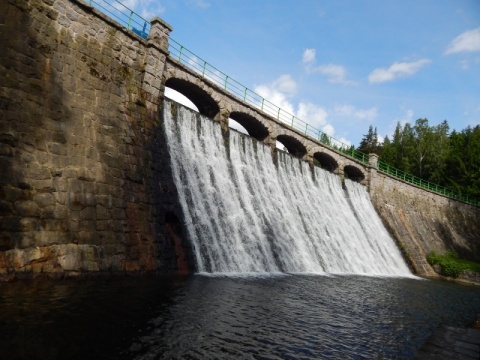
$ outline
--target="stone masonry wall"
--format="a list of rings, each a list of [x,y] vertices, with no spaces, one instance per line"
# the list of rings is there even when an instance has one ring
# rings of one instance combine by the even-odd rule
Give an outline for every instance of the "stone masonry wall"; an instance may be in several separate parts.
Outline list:
[[[153,19],[149,38],[145,40],[126,30],[81,0],[1,0],[0,5],[0,280],[44,275],[63,276],[102,272],[191,271],[193,262],[189,257],[188,245],[182,235],[182,217],[171,173],[168,152],[161,126],[161,113],[164,85],[168,75],[166,59],[170,27],[159,19]],[[430,251],[454,250],[463,256],[480,260],[480,209],[439,196],[378,173],[373,165],[370,170],[369,187],[373,203],[418,275],[435,275],[425,258]]]
[[[443,253],[448,250],[453,250],[463,257],[472,260],[480,261],[480,208],[465,204],[413,186],[372,170],[372,175],[370,183],[370,196],[377,211],[387,227],[395,238],[402,249],[408,261],[418,275],[429,276],[435,276],[435,272],[426,260],[426,256],[432,251]]]
[[[165,31],[170,31],[166,25],[160,31],[152,25],[152,37],[146,41],[125,30],[80,0],[2,0],[0,7],[0,279],[10,279],[19,276],[37,276],[46,273],[61,276],[90,272],[117,272],[148,271],[171,268],[170,261],[174,254],[161,226],[164,221],[160,199],[162,190],[158,182],[164,166],[165,151],[159,129],[158,106],[162,95],[161,79],[166,53]]]

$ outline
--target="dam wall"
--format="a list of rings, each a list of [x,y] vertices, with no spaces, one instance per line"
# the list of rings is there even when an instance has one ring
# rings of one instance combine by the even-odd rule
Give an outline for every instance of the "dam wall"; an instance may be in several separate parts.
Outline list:
[[[416,274],[424,276],[435,276],[435,272],[426,260],[426,256],[431,252],[443,253],[447,251],[454,251],[463,258],[480,261],[480,208],[454,200],[404,182],[377,171],[372,170],[370,180],[370,196],[375,208],[393,237],[404,253],[406,259]]]
[[[166,56],[166,43],[162,31],[168,31],[158,18],[152,27],[151,38],[147,41],[128,31],[82,1],[54,0],[7,0],[0,3],[0,228],[0,276],[6,279],[22,275],[35,276],[47,273],[60,276],[91,272],[125,272],[165,270],[172,254],[159,231],[165,218],[159,215],[158,193],[162,191],[158,186],[164,173],[161,168],[167,156],[159,134],[158,105],[162,98],[161,79],[157,75],[162,73]]]
[[[0,4],[0,280],[8,280],[20,277],[52,276],[56,277],[103,273],[166,272],[189,272],[193,269],[191,253],[183,237],[183,218],[172,173],[162,122],[162,108],[165,84],[187,90],[202,100],[208,95],[220,104],[204,103],[204,111],[224,126],[230,115],[258,132],[256,138],[271,145],[282,135],[294,154],[299,148],[302,159],[312,163],[316,155],[321,164],[340,176],[356,177],[369,188],[371,198],[384,223],[399,245],[414,271],[421,275],[431,275],[434,271],[425,261],[425,255],[432,251],[454,250],[467,257],[479,259],[480,209],[422,190],[378,172],[374,165],[366,165],[295,131],[231,95],[184,67],[169,56],[168,43],[171,27],[158,18],[152,19],[149,37],[145,39],[130,31],[81,0],[3,0]],[[254,127],[256,117],[261,117],[261,127]],[[193,88],[188,81],[193,78],[199,83]]]

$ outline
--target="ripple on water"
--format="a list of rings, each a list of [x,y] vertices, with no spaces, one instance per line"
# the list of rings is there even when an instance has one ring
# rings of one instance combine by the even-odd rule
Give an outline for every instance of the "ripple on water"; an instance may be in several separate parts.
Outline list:
[[[356,276],[327,276],[290,274],[270,276],[220,276],[160,277],[31,282],[0,284],[0,358],[85,359],[179,359],[237,358],[256,359],[334,359],[341,358],[370,359],[374,358],[411,359],[429,335],[441,324],[457,326],[470,322],[480,311],[480,288],[435,281],[421,281],[405,278],[383,278]]]

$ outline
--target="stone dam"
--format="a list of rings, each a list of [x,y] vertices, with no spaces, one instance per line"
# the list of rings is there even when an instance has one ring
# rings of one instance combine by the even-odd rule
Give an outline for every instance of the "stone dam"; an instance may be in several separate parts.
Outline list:
[[[43,276],[58,277],[105,273],[167,272],[190,272],[194,270],[191,246],[185,236],[182,212],[173,178],[163,123],[163,109],[165,86],[181,92],[196,104],[200,113],[220,123],[227,141],[229,136],[228,119],[234,119],[244,126],[252,137],[270,146],[276,160],[275,142],[280,139],[290,153],[311,164],[316,163],[340,177],[348,177],[367,187],[373,205],[413,272],[421,276],[434,276],[435,272],[425,259],[430,251],[453,250],[471,260],[480,260],[480,208],[441,196],[391,177],[377,169],[377,157],[371,154],[368,166],[306,136],[229,93],[179,62],[169,54],[169,34],[174,29],[159,18],[152,19],[149,37],[145,39],[126,29],[82,0],[3,0],[0,6],[0,280]]]

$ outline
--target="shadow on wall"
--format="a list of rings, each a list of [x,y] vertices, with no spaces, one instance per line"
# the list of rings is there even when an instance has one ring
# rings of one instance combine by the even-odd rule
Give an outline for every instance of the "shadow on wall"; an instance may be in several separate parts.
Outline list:
[[[165,216],[165,223],[166,233],[167,239],[170,245],[174,250],[174,252],[176,263],[176,272],[182,274],[186,274],[194,272],[193,261],[193,257],[192,250],[188,243],[183,234],[182,226],[178,218],[175,214],[171,212],[167,212]]]
[[[56,77],[56,69],[61,65],[59,61],[55,62],[55,55],[60,45],[59,41],[53,42],[44,34],[53,29],[54,24],[39,29],[32,27],[32,17],[42,10],[32,5],[32,2],[7,0],[0,2],[0,74],[1,81],[0,96],[0,208],[0,267],[4,268],[9,266],[5,251],[13,249],[26,249],[36,245],[37,240],[50,241],[40,232],[45,231],[51,232],[58,231],[63,233],[67,230],[68,222],[56,220],[66,212],[56,203],[56,181],[62,177],[61,164],[65,160],[67,139],[65,131],[65,124],[69,118],[69,111],[64,105],[64,92],[61,81]],[[59,236],[55,241],[62,242],[66,238]],[[16,266],[22,267],[26,264],[17,261]]]
[[[444,242],[446,248],[455,252],[462,258],[467,260],[480,261],[480,209],[470,205],[463,204],[453,200],[449,200],[449,205],[446,210],[446,217],[447,221],[437,221],[435,225],[440,236]]]

